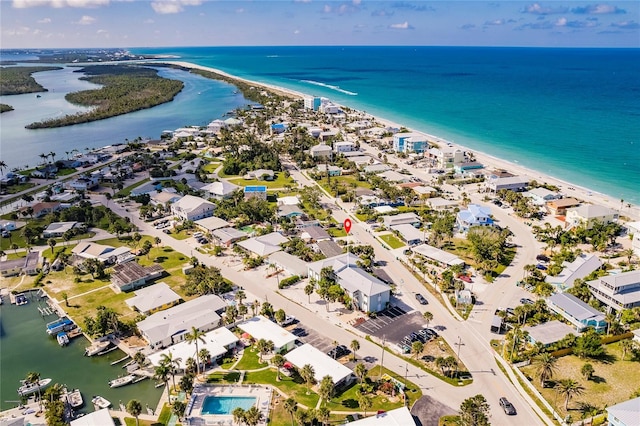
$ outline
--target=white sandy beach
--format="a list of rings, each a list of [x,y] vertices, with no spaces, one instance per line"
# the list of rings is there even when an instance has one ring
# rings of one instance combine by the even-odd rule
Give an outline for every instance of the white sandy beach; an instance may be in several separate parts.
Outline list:
[[[621,212],[621,216],[625,216],[633,220],[640,220],[640,206],[636,205],[629,207],[627,201],[623,203],[619,200],[573,183],[567,182],[535,170],[526,168],[516,163],[501,159],[446,140],[437,136],[426,133],[416,129],[409,129],[426,136],[428,140],[441,144],[449,143],[462,150],[473,152],[477,161],[483,164],[487,170],[503,169],[517,175],[524,175],[539,182],[543,182],[559,187],[561,193],[568,197],[572,197],[588,203],[603,205]],[[309,95],[290,89],[258,82],[238,77],[214,68],[201,66],[193,63],[178,61],[168,61],[167,63],[187,68],[205,70],[233,79],[295,97],[302,98]],[[383,118],[366,114],[372,119],[386,126],[397,128],[403,127],[402,125]]]

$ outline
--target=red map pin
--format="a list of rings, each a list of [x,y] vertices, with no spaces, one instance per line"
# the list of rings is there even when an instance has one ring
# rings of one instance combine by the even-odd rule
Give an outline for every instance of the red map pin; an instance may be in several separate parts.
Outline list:
[[[349,233],[351,228],[352,224],[351,220],[348,218],[344,220],[343,225],[343,226],[347,233]]]

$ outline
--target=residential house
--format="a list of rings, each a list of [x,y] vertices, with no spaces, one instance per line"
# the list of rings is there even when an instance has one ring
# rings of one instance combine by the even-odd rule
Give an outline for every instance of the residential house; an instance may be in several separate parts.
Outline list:
[[[275,177],[275,174],[273,170],[263,169],[259,169],[252,171],[248,172],[244,177],[244,179],[249,180],[253,179],[257,180],[266,181],[273,181]]]
[[[397,225],[407,224],[411,225],[415,227],[419,227],[421,223],[421,218],[412,212],[410,213],[403,213],[391,216],[383,216],[383,222],[385,227],[390,228]]]
[[[154,205],[163,207],[169,205],[178,201],[182,198],[182,195],[172,191],[166,191],[170,188],[166,188],[160,192],[154,192],[150,194],[150,203]]]
[[[563,270],[556,276],[546,275],[545,281],[556,286],[558,291],[565,291],[573,286],[575,280],[584,278],[602,266],[602,263],[598,256],[594,254],[582,254],[577,256],[573,262],[563,262]]]
[[[438,193],[437,189],[427,186],[420,184],[419,185],[413,186],[412,189],[420,198],[430,198],[435,197]]]
[[[0,220],[0,230],[7,231],[12,231],[17,229],[16,226],[16,222],[14,221],[4,220]]]
[[[256,316],[246,321],[242,322],[237,325],[242,331],[250,335],[253,339],[258,340],[263,339],[267,341],[272,341],[274,345],[274,353],[286,352],[294,348],[297,337],[274,322],[262,316]]]
[[[299,205],[300,201],[299,197],[297,196],[286,196],[284,197],[278,197],[276,201],[279,206],[282,205],[291,205],[295,206]]]
[[[63,236],[66,232],[78,227],[80,223],[71,221],[69,222],[54,222],[49,224],[42,234],[43,238],[59,238]]]
[[[225,180],[214,182],[204,186],[201,190],[205,192],[205,196],[209,198],[218,199],[223,199],[231,197],[234,192],[240,189],[240,187]]]
[[[453,166],[456,164],[460,164],[466,162],[466,157],[464,151],[454,147],[445,146],[447,147],[435,148],[430,148],[425,154],[432,160],[433,160],[436,166],[441,169],[445,169]]]
[[[40,252],[29,252],[26,257],[15,259],[0,261],[0,276],[5,277],[17,276],[23,273],[26,275],[35,275],[39,272],[37,267],[40,263]]]
[[[185,195],[185,196],[173,204],[171,206],[171,211],[173,215],[184,221],[195,221],[204,218],[213,216],[216,205],[200,197],[189,195]]]
[[[319,144],[314,146],[310,148],[310,155],[315,159],[323,159],[321,158],[327,159],[330,161],[332,157],[332,150],[331,146],[324,143]]]
[[[58,171],[58,167],[54,164],[48,164],[37,168],[30,173],[31,177],[36,178],[42,178],[44,179],[55,178]]]
[[[63,207],[60,202],[40,202],[32,205],[31,207],[33,210],[32,216],[35,218],[39,218],[44,216],[50,213],[61,210]],[[23,207],[20,211],[24,211],[28,207]]]
[[[216,135],[220,133],[222,129],[226,128],[226,125],[224,121],[217,119],[209,123],[207,127],[207,131],[211,133]]]
[[[331,235],[321,226],[311,226],[303,229],[300,235],[300,238],[305,241],[312,241],[316,242],[331,239]]]
[[[351,152],[355,150],[357,145],[353,142],[349,141],[336,141],[338,142],[334,142],[333,147],[334,152],[338,153]]]
[[[465,162],[454,164],[454,171],[462,175],[474,175],[482,173],[477,171],[484,168],[484,166],[482,163],[471,161],[469,162]]]
[[[461,232],[465,232],[470,228],[474,226],[489,226],[493,224],[493,220],[491,217],[491,209],[488,207],[475,204],[469,204],[466,210],[459,211],[456,217],[456,223]]]
[[[327,174],[331,177],[340,176],[342,175],[342,170],[340,167],[327,164],[318,164],[316,167],[316,173],[323,175]]]
[[[412,252],[419,255],[443,268],[445,268],[457,265],[465,265],[464,261],[455,255],[435,247],[426,244],[422,244],[411,248]]]
[[[195,226],[204,231],[205,232],[210,233],[218,229],[227,227],[231,224],[225,220],[214,216],[201,219],[194,222]]]
[[[126,305],[147,316],[152,314],[172,307],[180,303],[181,297],[176,293],[164,282],[161,282],[135,291],[135,296],[129,299],[125,300]]]
[[[282,250],[281,244],[290,240],[278,232],[273,232],[268,234],[248,239],[237,243],[238,245],[254,255],[264,257],[276,252]]]
[[[285,359],[298,369],[302,369],[306,365],[310,365],[313,369],[315,382],[319,383],[326,376],[331,377],[334,387],[338,388],[351,382],[354,377],[352,370],[333,358],[322,352],[310,344],[306,343],[294,349],[285,355]]]
[[[556,216],[564,216],[568,208],[575,207],[580,205],[579,201],[573,198],[562,198],[547,202],[546,205],[547,210],[551,215]]]
[[[161,265],[156,264],[145,267],[134,261],[121,263],[114,266],[111,275],[111,286],[116,293],[132,291],[144,286],[151,281],[161,276],[165,272]]]
[[[548,202],[562,198],[558,192],[551,191],[543,187],[538,187],[528,191],[524,195],[532,199],[532,200],[535,205],[544,206]]]
[[[104,408],[96,411],[90,412],[69,422],[70,426],[115,426],[116,424],[108,408]]]
[[[594,223],[598,222],[606,224],[618,221],[618,212],[614,210],[604,206],[588,204],[584,204],[577,207],[566,210],[566,222],[567,226],[572,227],[583,226],[588,229],[593,228]]]
[[[214,238],[221,244],[227,247],[229,247],[234,243],[248,237],[250,235],[245,232],[229,227],[223,227],[225,228],[216,229],[210,232]]]
[[[496,193],[501,190],[509,190],[517,192],[525,191],[529,183],[529,178],[525,176],[499,177],[492,175],[485,183],[485,188],[491,192]]]
[[[162,348],[183,341],[187,335],[194,327],[200,331],[205,332],[215,329],[220,325],[221,318],[220,314],[226,309],[227,303],[218,296],[210,294],[202,296],[151,315],[136,324],[143,338],[150,344],[152,349]]]
[[[331,240],[323,240],[315,242],[315,246],[317,246],[317,251],[318,251],[328,258],[334,257],[339,255],[343,253],[343,248],[336,243],[335,241]]]
[[[391,230],[398,233],[398,234],[404,242],[410,246],[418,245],[424,242],[425,238],[425,233],[419,230],[412,225],[408,224],[402,224],[400,225],[395,225],[390,227]]]
[[[428,147],[428,143],[426,138],[424,135],[417,133],[397,133],[393,135],[393,148],[395,152],[410,153],[423,153]]]
[[[427,204],[431,209],[440,211],[447,210],[454,208],[458,206],[458,201],[453,200],[449,200],[441,197],[436,197],[434,198],[430,198],[427,200]]]
[[[133,259],[134,258],[130,248],[125,246],[115,247],[89,242],[79,242],[72,250],[72,255],[73,255],[81,259],[97,259],[106,264],[124,263]]]
[[[156,193],[161,190],[163,187],[162,183],[153,181],[155,182],[147,182],[131,190],[130,195],[136,197],[147,194],[152,195],[150,194]]]
[[[275,123],[270,126],[272,135],[273,134],[280,134],[284,133],[287,129],[288,128],[288,124],[284,123]]]
[[[92,190],[98,187],[100,180],[99,176],[90,176],[88,177],[81,177],[74,179],[70,181],[66,184],[67,187],[76,191],[84,191],[84,192]]]
[[[590,327],[594,328],[598,332],[604,332],[606,329],[605,315],[601,312],[574,296],[568,293],[557,293],[546,299],[547,304],[552,311],[560,315],[576,327],[577,331],[581,332]]]
[[[265,200],[267,199],[267,186],[248,185],[250,186],[245,186],[243,190],[244,194],[244,198],[247,199],[255,197]]]
[[[284,217],[291,218],[298,217],[304,215],[304,212],[300,206],[296,205],[279,205],[276,214],[278,218]]]
[[[380,410],[374,415],[366,417],[350,422],[350,426],[416,426],[416,421],[408,408],[403,406],[403,407],[387,411]]]
[[[292,276],[296,275],[303,278],[307,276],[308,272],[307,263],[295,256],[283,251],[278,251],[268,256],[268,263],[274,265],[279,269],[285,271],[288,275]]]
[[[388,170],[380,174],[376,175],[380,177],[384,180],[390,182],[407,182],[410,180],[411,176],[403,174],[400,173],[393,170]]]
[[[615,405],[605,408],[607,412],[607,418],[608,426],[638,426],[640,423],[640,396]]]
[[[375,174],[383,172],[384,172],[391,169],[390,168],[387,164],[380,163],[378,164],[374,164],[365,166],[363,170],[366,173],[373,173]]]
[[[636,256],[640,257],[640,233],[635,233],[634,235],[633,233],[632,244],[632,249],[633,249]]]
[[[533,326],[526,326],[521,329],[528,333],[528,337],[530,344],[534,345],[537,343],[541,343],[545,348],[561,340],[569,334],[578,335],[574,328],[558,320],[553,320],[548,322],[543,323]]]
[[[589,288],[594,297],[607,306],[609,310],[619,311],[623,309],[631,309],[636,307],[640,307],[640,270],[635,270],[617,274],[600,277],[595,280],[586,282]]]

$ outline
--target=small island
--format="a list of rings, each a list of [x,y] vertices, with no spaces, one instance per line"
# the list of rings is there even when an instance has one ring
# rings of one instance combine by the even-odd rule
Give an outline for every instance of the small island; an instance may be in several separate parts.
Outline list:
[[[13,111],[15,109],[10,105],[4,104],[0,104],[0,113],[9,112],[9,111]]]
[[[30,67],[16,66],[18,67],[2,67],[0,75],[0,95],[13,95],[29,93],[45,92],[48,90],[37,83],[32,74],[36,72],[49,71],[61,69],[60,67],[35,66]]]

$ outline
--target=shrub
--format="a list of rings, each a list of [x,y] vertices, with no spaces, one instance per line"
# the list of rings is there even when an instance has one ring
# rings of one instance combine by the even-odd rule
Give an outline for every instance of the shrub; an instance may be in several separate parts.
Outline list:
[[[288,277],[280,281],[279,285],[279,289],[282,289],[294,284],[300,281],[300,277],[296,275],[290,277]]]

